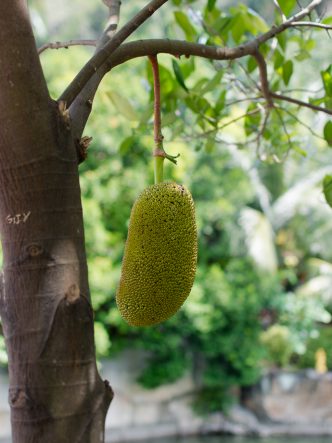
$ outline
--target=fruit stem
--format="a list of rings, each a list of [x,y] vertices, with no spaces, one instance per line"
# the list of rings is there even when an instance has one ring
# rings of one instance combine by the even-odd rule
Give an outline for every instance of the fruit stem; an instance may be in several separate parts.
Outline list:
[[[163,166],[165,158],[169,160],[175,164],[177,163],[176,158],[180,155],[173,156],[166,153],[163,147],[163,140],[164,138],[161,129],[161,110],[160,87],[159,67],[158,62],[157,55],[148,56],[152,66],[154,86],[154,137],[155,147],[153,152],[154,160],[154,167],[155,183],[161,183],[163,180]]]
[[[163,168],[164,158],[163,156],[155,155],[154,158],[154,178],[155,184],[162,183],[163,181]]]
[[[163,181],[163,165],[165,157],[165,152],[163,148],[163,136],[161,130],[160,88],[159,66],[158,63],[157,55],[152,55],[148,57],[152,66],[154,86],[154,136],[155,148],[153,152],[154,159],[154,163],[155,183],[159,183]]]

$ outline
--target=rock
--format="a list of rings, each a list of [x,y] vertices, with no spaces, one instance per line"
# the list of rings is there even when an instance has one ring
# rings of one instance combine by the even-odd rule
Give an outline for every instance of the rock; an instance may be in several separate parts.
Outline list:
[[[267,422],[285,424],[309,424],[313,426],[324,424],[332,427],[332,381],[331,374],[318,374],[313,371],[303,371],[293,372],[280,371],[268,373],[263,377],[258,385],[252,388],[245,401],[245,406],[257,415],[263,422]]]
[[[228,418],[232,421],[239,424],[244,426],[248,431],[255,430],[259,427],[259,423],[257,417],[249,410],[239,405],[234,405],[231,409],[228,414]]]

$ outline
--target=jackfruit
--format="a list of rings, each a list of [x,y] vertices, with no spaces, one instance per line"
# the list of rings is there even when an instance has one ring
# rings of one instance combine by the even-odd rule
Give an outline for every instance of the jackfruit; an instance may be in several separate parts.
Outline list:
[[[177,312],[189,294],[193,284],[196,270],[197,256],[197,232],[194,205],[190,192],[184,187],[175,183],[164,182],[148,186],[140,195],[133,206],[130,218],[128,233],[122,265],[121,277],[116,296],[117,305],[123,318],[132,326],[146,326],[159,323],[167,319]]]

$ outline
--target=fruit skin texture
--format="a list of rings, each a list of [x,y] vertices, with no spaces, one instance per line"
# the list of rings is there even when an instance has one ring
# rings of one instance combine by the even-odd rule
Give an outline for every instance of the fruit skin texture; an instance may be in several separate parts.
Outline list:
[[[117,305],[123,318],[132,326],[146,326],[162,322],[172,316],[181,306],[189,294],[193,284],[196,270],[197,258],[197,232],[194,205],[190,192],[184,187],[175,183],[163,182],[148,187],[142,192],[134,204],[131,213],[128,234],[122,266],[122,270],[120,282],[116,296]]]

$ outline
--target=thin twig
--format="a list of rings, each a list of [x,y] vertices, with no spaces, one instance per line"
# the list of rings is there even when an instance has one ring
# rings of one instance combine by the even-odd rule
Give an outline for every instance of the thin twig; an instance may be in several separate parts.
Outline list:
[[[239,66],[245,74],[247,79],[249,80],[253,87],[252,89],[251,87],[251,91],[258,90],[260,89],[258,85],[251,75],[250,74],[247,68],[244,66],[239,62],[238,64]]]
[[[262,100],[262,97],[260,96],[253,96],[251,97],[245,97],[240,99],[236,99],[225,103],[225,106],[229,106],[243,102],[250,101],[250,102],[254,101],[258,101]]]
[[[214,139],[214,140],[219,143],[223,143],[225,145],[236,146],[240,148],[247,147],[249,143],[250,144],[255,142],[257,138],[253,139],[247,139],[243,142],[228,141],[217,134],[216,135]],[[181,136],[175,138],[174,141],[184,142],[188,142],[195,141],[202,134],[196,131],[191,134],[185,134]]]
[[[278,100],[281,100],[296,104],[303,107],[306,107],[313,110],[323,112],[327,114],[332,115],[332,109],[327,108],[323,108],[319,106],[311,104],[311,103],[304,102],[300,100],[290,97],[284,95],[271,92],[270,93],[271,97]]]
[[[309,27],[320,28],[326,30],[332,30],[332,25],[329,25],[321,23],[316,22],[304,21],[298,21],[300,22],[292,23],[291,26],[294,27]]]
[[[244,118],[248,116],[254,115],[260,112],[261,111],[257,108],[253,110],[240,115],[241,116],[236,117],[220,126],[215,127],[214,129],[202,132],[197,135],[197,137],[201,138],[202,137],[206,137],[206,136],[215,132],[217,132]]]
[[[325,142],[325,138],[321,136],[314,131],[311,126],[308,125],[301,120],[294,114],[286,108],[283,107],[279,105],[278,108],[282,110],[290,116],[301,125],[307,129],[313,136],[321,140],[324,140]]]
[[[38,50],[38,54],[40,54],[46,50],[49,49],[58,49],[63,48],[67,49],[71,46],[96,46],[96,40],[69,40],[71,41],[59,42],[59,41],[42,45]]]
[[[253,55],[254,59],[255,58],[258,65],[260,77],[260,86],[262,93],[264,96],[267,102],[269,108],[273,108],[273,102],[270,91],[269,87],[267,70],[267,66],[264,58],[261,53],[257,50]]]
[[[118,27],[120,16],[121,0],[103,0],[104,4],[108,7],[109,11],[109,17],[102,36],[100,38],[98,44],[98,49],[102,48],[114,35],[116,32]]]
[[[119,0],[103,0],[104,3],[108,6],[109,10],[109,18],[106,26],[105,29],[106,32],[111,34],[112,35],[116,30],[118,26],[120,13],[121,1]]]
[[[294,88],[285,90],[281,90],[279,91],[283,94],[287,93],[300,92],[306,92],[312,94],[316,94],[320,92],[324,89],[324,86],[321,87],[314,90],[309,89],[305,88]]]
[[[283,22],[286,21],[286,17],[283,12],[277,0],[273,0],[274,5],[276,9],[277,9],[281,16]]]
[[[80,140],[84,130],[85,125],[91,112],[94,98],[100,82],[104,75],[103,73],[97,72],[90,79],[82,89],[75,99],[69,109],[72,125],[72,133],[74,140]],[[95,53],[98,53],[102,47],[106,44],[115,33],[117,29],[120,14],[121,0],[102,0],[108,8],[108,20],[103,33],[97,41]]]
[[[262,136],[263,136],[265,131],[270,114],[271,108],[267,108],[266,110],[265,108],[265,116],[263,122],[259,131],[257,135],[256,142],[257,144],[256,149],[256,153],[259,158],[261,157],[260,150]]]
[[[115,34],[106,45],[91,58],[73,80],[62,94],[58,101],[64,101],[68,108],[72,103],[76,97],[89,80],[96,72],[107,60],[108,58],[121,44],[127,38],[158,9],[168,0],[152,0],[141,10]]]
[[[287,139],[288,143],[288,148],[286,152],[286,154],[283,159],[284,160],[286,159],[289,153],[292,148],[292,141],[287,129],[287,128],[280,112],[280,110],[277,106],[275,109],[275,110],[280,121]]]
[[[236,75],[232,73],[226,73],[224,77],[228,82],[234,85],[234,88],[237,88],[238,91],[244,95],[248,94],[248,91],[251,91],[252,93],[256,92],[257,86],[252,86],[247,83]],[[242,67],[242,66],[239,62],[239,66]]]

